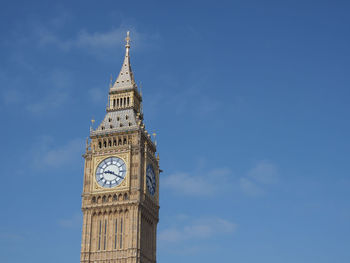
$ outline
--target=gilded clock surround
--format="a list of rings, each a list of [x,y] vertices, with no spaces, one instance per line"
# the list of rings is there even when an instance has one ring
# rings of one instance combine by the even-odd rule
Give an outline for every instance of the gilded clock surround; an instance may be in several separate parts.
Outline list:
[[[142,102],[141,92],[137,88],[131,68],[129,55],[130,43],[129,35],[127,35],[125,56],[120,73],[114,83],[110,85],[106,114],[102,122],[96,127],[91,127],[90,134],[86,145],[84,173],[84,178],[82,198],[83,225],[82,230],[81,257],[81,263],[156,263],[156,238],[159,209],[159,156],[156,152],[156,144],[147,131],[143,121]],[[96,180],[96,170],[100,162],[108,157],[116,157],[122,159],[126,166],[126,173],[123,181],[117,186],[110,188],[105,188],[99,185]],[[147,164],[152,164],[155,173],[156,187],[154,195],[150,194],[147,188],[146,177]]]
[[[129,189],[130,182],[129,175],[130,165],[129,167],[130,161],[130,156],[129,158],[130,153],[119,153],[118,155],[114,154],[112,154],[101,156],[94,158],[93,163],[94,161],[94,166],[93,170],[95,174],[96,173],[97,168],[100,162],[110,157],[116,157],[122,159],[126,165],[127,169],[126,170],[126,174],[124,180],[119,185],[112,188],[105,188],[99,185],[95,179],[94,184],[94,189],[97,191],[101,191],[105,192],[106,190],[107,189],[113,191],[117,190],[115,189],[122,190]]]

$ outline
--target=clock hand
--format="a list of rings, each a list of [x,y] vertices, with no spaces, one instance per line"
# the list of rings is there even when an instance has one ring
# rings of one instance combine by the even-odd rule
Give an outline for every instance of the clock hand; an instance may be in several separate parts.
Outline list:
[[[111,174],[122,179],[125,179],[123,177],[113,172],[113,171],[108,170],[104,172],[110,174]]]
[[[103,173],[106,173],[111,174],[116,176],[116,174],[112,171],[108,170]]]

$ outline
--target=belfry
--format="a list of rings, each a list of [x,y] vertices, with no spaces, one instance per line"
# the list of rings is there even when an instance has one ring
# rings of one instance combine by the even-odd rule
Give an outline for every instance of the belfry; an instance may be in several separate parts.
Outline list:
[[[142,103],[142,96],[138,90],[130,64],[130,39],[128,31],[126,39],[126,54],[120,72],[115,82],[109,86],[108,103],[105,116],[101,123],[95,128],[91,128],[89,138],[86,145],[82,201],[83,221],[81,251],[81,263],[156,263],[156,237],[159,209],[159,157],[156,153],[156,145],[147,131],[143,122]]]

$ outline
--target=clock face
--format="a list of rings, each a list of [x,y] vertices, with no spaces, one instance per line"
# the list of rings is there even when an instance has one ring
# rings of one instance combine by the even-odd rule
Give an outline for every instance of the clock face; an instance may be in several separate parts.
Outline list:
[[[155,173],[151,164],[150,163],[147,167],[146,172],[146,182],[148,190],[152,196],[155,194],[156,190],[156,182]]]
[[[111,188],[119,185],[124,179],[126,175],[126,166],[125,162],[121,159],[117,157],[109,157],[100,162],[96,170],[96,180],[99,185],[105,188]]]

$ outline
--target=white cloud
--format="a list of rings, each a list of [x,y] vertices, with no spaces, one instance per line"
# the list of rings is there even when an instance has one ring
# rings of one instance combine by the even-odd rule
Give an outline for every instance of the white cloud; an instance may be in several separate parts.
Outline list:
[[[187,222],[182,222],[177,226],[167,228],[159,232],[159,240],[167,242],[176,242],[184,240],[195,239],[208,239],[214,236],[233,233],[237,227],[235,223],[229,221],[221,218],[213,217],[207,217],[209,218],[194,219],[188,218]]]
[[[47,136],[43,136],[37,144],[33,153],[33,163],[36,169],[59,168],[61,168],[67,165],[72,164],[77,162],[81,156],[84,150],[84,140],[80,139],[73,139],[69,141],[64,144],[58,146],[54,146],[54,141],[52,137]]]
[[[88,94],[91,99],[94,103],[100,103],[104,101],[107,103],[107,98],[106,94],[109,92],[105,89],[101,88],[92,88],[88,90]]]
[[[0,240],[4,240],[6,243],[9,242],[16,242],[21,241],[25,239],[25,236],[21,234],[13,233],[0,233]]]
[[[243,192],[244,193],[250,196],[259,196],[263,194],[264,192],[262,188],[253,181],[248,179],[244,177],[241,177],[239,183],[240,187]]]
[[[248,173],[248,176],[252,178],[258,182],[264,184],[273,184],[277,182],[278,178],[278,176],[277,167],[269,161],[263,160],[256,164],[256,166],[251,169]]]
[[[180,172],[171,174],[167,176],[162,176],[161,181],[162,189],[169,190],[178,195],[185,196],[193,196],[197,197],[210,196],[217,193],[232,192],[239,190],[243,193],[249,196],[260,196],[265,194],[269,187],[277,183],[279,178],[277,166],[271,162],[263,160],[256,163],[254,166],[241,176],[235,176],[231,170],[227,168],[215,169],[207,171],[206,167],[199,167],[199,170],[191,173],[187,172]]]
[[[70,73],[60,69],[55,69],[46,73],[43,78],[40,73],[32,73],[38,76],[36,79],[35,84],[30,84],[37,87],[29,92],[28,89],[22,87],[28,87],[23,83],[26,83],[25,79],[20,76],[16,76],[12,81],[10,77],[3,74],[0,77],[1,82],[5,84],[7,88],[0,93],[1,98],[0,98],[4,105],[8,105],[22,108],[35,115],[49,113],[50,113],[63,107],[71,98],[70,90],[74,84],[74,80]]]
[[[80,227],[81,225],[82,219],[82,215],[79,213],[75,214],[71,217],[70,218],[62,219],[58,220],[58,223],[61,227],[66,228]]]
[[[66,52],[77,49],[86,51],[98,57],[111,56],[111,50],[116,50],[121,47],[125,41],[126,32],[130,30],[131,44],[133,50],[143,47],[152,47],[157,46],[160,40],[160,36],[155,33],[148,34],[139,32],[134,26],[121,24],[120,26],[109,30],[90,32],[83,28],[70,38],[65,38],[60,36],[56,29],[40,26],[35,31],[36,38],[40,47],[53,45]]]
[[[35,114],[42,113],[51,112],[49,111],[55,110],[61,107],[69,101],[70,97],[70,93],[69,91],[72,86],[74,82],[71,74],[63,70],[57,69],[52,71],[45,77],[40,85],[45,86],[45,93],[41,96],[36,97],[35,99],[31,99],[29,103],[26,105],[26,109],[30,112]]]
[[[75,48],[99,48],[99,49],[115,47],[120,45],[121,42],[122,44],[126,34],[126,29],[120,27],[109,31],[103,32],[98,32],[90,33],[85,30],[78,32],[76,36],[70,39],[63,39],[59,37],[56,33],[45,28],[41,28],[38,32],[39,38],[39,44],[42,46],[53,44],[66,51]],[[137,38],[137,33],[135,30],[132,37]]]
[[[203,196],[210,195],[216,192],[224,190],[227,186],[230,179],[231,170],[224,168],[226,169],[218,169],[203,173],[199,172],[198,174],[182,173],[176,173],[162,178],[161,184],[163,189],[169,189],[177,194],[195,196]]]
[[[62,106],[68,101],[70,97],[68,92],[66,91],[53,91],[52,93],[48,93],[48,94],[41,98],[39,98],[31,103],[27,104],[25,108],[30,112],[34,114],[40,114],[44,113],[49,112]]]
[[[241,189],[244,194],[251,196],[260,196],[264,194],[265,190],[268,185],[272,185],[278,182],[278,170],[275,164],[265,160],[262,160],[255,165],[252,169],[248,171],[246,175],[240,178],[239,184]]]

